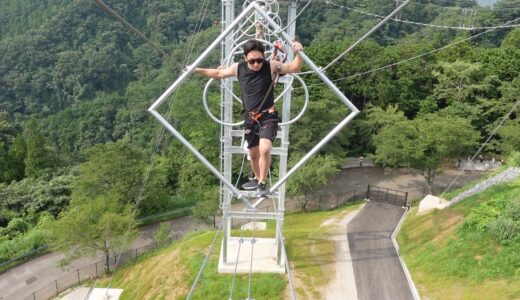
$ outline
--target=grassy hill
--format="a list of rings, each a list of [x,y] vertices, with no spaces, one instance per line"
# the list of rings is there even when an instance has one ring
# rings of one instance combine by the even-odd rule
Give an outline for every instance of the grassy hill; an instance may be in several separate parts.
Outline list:
[[[520,239],[519,235],[520,211],[520,179],[512,183],[499,185],[472,197],[449,209],[436,211],[426,215],[416,216],[416,208],[412,208],[398,236],[401,251],[422,299],[520,299]],[[117,272],[112,279],[111,286],[125,289],[122,299],[183,299],[187,294],[203,261],[214,234],[213,231],[190,236],[166,248],[146,256]],[[319,227],[327,219],[340,218],[356,208],[357,203],[335,211],[288,215],[285,224],[286,246],[291,263],[299,299],[319,299],[321,291],[332,278],[332,263],[335,259],[334,242],[329,240],[330,226]],[[217,274],[217,269],[219,250],[214,250],[196,290],[194,299],[226,299],[229,295],[232,275]],[[255,299],[283,299],[282,295],[287,294],[288,284],[285,276],[270,274],[254,274],[252,286]],[[248,275],[238,275],[234,297],[247,298]],[[275,224],[269,224],[266,232],[259,234],[273,236]],[[99,285],[104,286],[108,283],[107,279]],[[252,232],[241,233],[248,236]],[[214,249],[219,249],[219,242]],[[241,235],[237,230],[235,236]]]
[[[107,286],[109,280],[112,280],[110,287],[125,289],[121,299],[185,299],[209,248],[215,232],[207,232],[200,234],[195,234],[175,243],[168,247],[144,256],[114,274],[113,278],[102,281],[99,286]],[[335,242],[330,239],[331,226],[321,226],[325,220],[332,218],[339,219],[359,207],[359,204],[351,204],[334,211],[287,215],[285,221],[284,228],[286,247],[292,268],[293,279],[297,285],[298,299],[320,299],[320,290],[333,278],[333,263],[335,259]],[[217,270],[220,242],[219,238],[201,278],[195,290],[194,299],[227,299],[229,295],[233,274],[218,274]],[[287,277],[283,275],[271,274],[252,274],[252,296],[256,299],[284,299],[283,295],[289,291]],[[237,275],[233,295],[233,299],[245,299],[248,295],[248,274]],[[264,233],[256,231],[256,236],[261,235],[274,236],[274,223],[269,223],[268,228]],[[250,231],[243,231],[244,236],[251,235]],[[232,235],[240,236],[240,232],[236,231]]]
[[[413,209],[405,221],[398,237],[400,249],[422,298],[429,299],[520,299],[520,178],[514,182],[496,186],[469,198],[449,209],[437,210],[432,213],[419,216],[415,215],[416,209]]]

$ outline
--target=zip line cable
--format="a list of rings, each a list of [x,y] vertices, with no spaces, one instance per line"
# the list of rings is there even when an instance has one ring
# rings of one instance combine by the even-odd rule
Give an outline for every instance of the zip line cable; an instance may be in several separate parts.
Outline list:
[[[216,243],[216,240],[223,226],[224,221],[226,216],[229,211],[230,207],[228,207],[226,212],[225,212],[218,228],[216,231],[211,244],[208,252],[206,256],[192,285],[186,299],[189,300],[192,298],[195,288],[199,281],[203,271],[212,252]]]
[[[256,222],[256,218],[254,218],[253,222],[253,226],[251,242],[251,248],[250,261],[250,265],[248,281],[248,298],[246,299],[254,299],[251,297],[252,277],[253,264],[254,254],[254,247],[256,242],[255,237]],[[255,208],[254,216],[256,216],[256,212],[257,210]]]
[[[240,255],[241,247],[244,241],[243,240],[243,234],[241,230],[241,236],[239,240],[239,244],[237,253],[234,271],[233,277],[230,290],[230,294],[228,299],[233,299],[233,295],[235,284],[235,283],[237,272],[238,263]]]
[[[345,55],[351,51],[364,40],[383,25],[384,24],[394,15],[404,8],[410,1],[411,0],[408,0],[404,2],[394,10],[387,16],[382,18],[382,20],[371,29],[367,32],[342,53],[321,70],[322,71],[324,71],[340,59]],[[305,71],[307,72],[301,72],[297,74],[299,75],[304,75],[313,73],[313,71]],[[331,3],[327,0],[326,0],[325,3]]]
[[[165,132],[165,128],[161,127],[159,131],[154,150],[149,160],[147,168],[139,192],[135,205],[135,209],[133,212],[134,218],[137,213],[137,208],[143,197],[144,192],[146,188],[146,185],[150,176],[152,168]],[[143,33],[133,26],[113,10],[101,0],[94,0],[103,10],[129,28],[150,44],[150,45],[164,56],[172,58],[171,56],[166,53],[163,49],[158,46],[152,41],[146,37]],[[192,54],[192,46],[199,33],[199,32],[195,30],[200,30],[202,22],[207,10],[207,0],[205,0],[202,6],[197,23],[200,23],[199,27],[194,29],[195,33],[191,38],[185,55],[184,62],[186,62],[191,52]],[[116,260],[115,268],[117,268],[119,262],[124,248],[124,244],[120,249],[120,250]],[[176,99],[177,93],[174,96],[174,100],[169,104],[168,115],[171,113],[175,99]],[[111,285],[112,279],[108,282],[107,295],[108,293],[108,289]],[[172,62],[182,67],[183,65],[178,63],[172,59]],[[127,230],[127,231],[128,233],[131,228],[131,224]]]
[[[520,25],[516,25],[504,26],[503,25],[497,26],[493,26],[471,27],[455,26],[441,25],[437,25],[418,22],[405,20],[402,19],[390,18],[391,21],[397,22],[414,25],[429,27],[446,29],[463,30],[467,31],[478,30],[483,30],[497,27],[508,28],[516,27],[520,27]],[[335,6],[362,14],[370,16],[377,18],[385,18],[384,16],[369,12],[364,11],[360,9],[353,7],[345,6],[333,3],[329,1],[325,1],[325,3]]]
[[[495,27],[461,40],[455,42],[441,47],[406,59],[391,64],[376,68],[366,71],[336,79],[330,81],[336,82],[345,80],[364,75],[368,74],[385,69],[402,64],[403,63],[414,60],[421,57],[429,55],[433,53],[438,52],[451,47],[459,44],[473,39],[490,32],[496,29],[501,28],[501,26],[516,22],[520,20],[520,17],[515,19],[507,22],[502,25]],[[324,83],[315,83],[317,84],[308,85],[309,87],[312,86],[322,85]]]
[[[366,33],[359,39],[354,43],[347,49],[336,58],[321,70],[324,71],[348,53],[355,47],[375,31],[378,29],[396,14],[404,8],[410,1],[411,0],[406,0],[388,15],[382,19],[379,23]],[[325,2],[328,3],[328,1]]]
[[[444,193],[448,192],[469,165],[469,162],[472,162],[482,150],[488,143],[493,136],[495,135],[498,130],[504,123],[507,119],[517,108],[520,104],[520,98],[513,106],[509,112],[504,116],[500,122],[494,129],[483,144],[481,146],[475,153],[471,158],[470,160],[458,174],[454,180],[448,186],[443,193]]]
[[[502,7],[496,8],[492,7],[488,8],[479,6],[470,7],[452,6],[444,6],[436,4],[430,2],[428,3],[424,3],[412,1],[411,4],[418,5],[427,6],[431,6],[449,10],[474,9],[473,10],[484,12],[501,11],[505,10],[520,9],[520,6],[512,7]]]
[[[290,265],[288,260],[287,253],[285,247],[283,233],[279,225],[278,219],[276,223],[275,221],[276,227],[276,231],[278,232],[279,240],[278,242],[280,243],[282,259],[283,259],[285,263],[285,267],[287,274],[290,289],[291,293],[291,298],[292,300],[296,300],[296,297],[294,284],[292,280],[292,274],[290,269]],[[273,204],[274,210],[276,215],[278,215],[278,209],[274,200],[273,199]]]
[[[108,14],[117,20],[125,26],[143,39],[148,43],[155,49],[163,56],[168,57],[170,57],[170,55],[164,51],[161,47],[156,44],[145,35],[139,30],[127,21],[117,13],[113,10],[101,0],[94,0],[99,7],[101,8]]]
[[[447,3],[454,4],[458,5],[466,3],[467,4],[473,4],[476,2],[471,0],[466,1],[458,0],[454,1],[442,0],[437,0],[438,2],[442,2]],[[486,7],[484,6],[474,6],[472,7],[466,7],[469,8],[475,8],[486,9]],[[442,6],[438,4],[435,4],[431,2],[427,3],[433,5],[435,5],[441,7],[449,7],[447,6]],[[424,3],[417,2],[415,3],[422,4]],[[504,7],[504,9],[507,9],[507,7]],[[490,8],[490,10],[493,10],[493,8]],[[463,8],[467,8],[465,7],[460,7]],[[510,8],[514,8],[516,7],[512,7]],[[497,1],[492,1],[495,2]]]
[[[291,24],[295,22],[298,17],[304,12],[307,7],[311,4],[312,0],[309,0],[305,6],[301,9],[292,21],[288,23],[288,24],[279,31],[285,31]]]

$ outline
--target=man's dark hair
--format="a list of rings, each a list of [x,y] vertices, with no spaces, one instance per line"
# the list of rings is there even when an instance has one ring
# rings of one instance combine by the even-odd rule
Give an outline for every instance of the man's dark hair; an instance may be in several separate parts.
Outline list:
[[[248,53],[252,51],[258,51],[264,54],[265,50],[265,48],[263,44],[260,41],[256,40],[253,39],[246,42],[243,47],[244,55],[245,56],[247,56]]]

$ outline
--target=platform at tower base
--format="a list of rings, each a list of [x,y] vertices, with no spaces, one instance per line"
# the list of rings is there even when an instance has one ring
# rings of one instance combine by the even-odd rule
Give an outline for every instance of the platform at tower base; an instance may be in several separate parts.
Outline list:
[[[277,265],[277,246],[276,239],[272,238],[255,238],[254,246],[252,252],[252,238],[248,237],[244,238],[239,253],[240,237],[231,237],[228,241],[227,263],[224,263],[223,258],[223,244],[221,247],[218,269],[218,273],[234,273],[236,268],[236,273],[249,273],[251,269],[255,273],[285,273],[285,262],[282,258],[281,265]],[[251,267],[251,255],[253,258]],[[238,257],[238,265],[237,262],[237,255]]]

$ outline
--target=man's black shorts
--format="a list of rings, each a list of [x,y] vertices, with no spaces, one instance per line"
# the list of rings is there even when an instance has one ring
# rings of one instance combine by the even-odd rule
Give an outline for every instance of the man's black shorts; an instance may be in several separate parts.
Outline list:
[[[259,145],[260,138],[265,138],[271,140],[272,143],[277,135],[278,124],[279,120],[278,118],[278,114],[276,111],[271,113],[264,113],[258,122],[253,121],[250,116],[246,114],[245,119],[244,125],[245,135],[245,139],[248,144],[248,148],[252,148]]]

